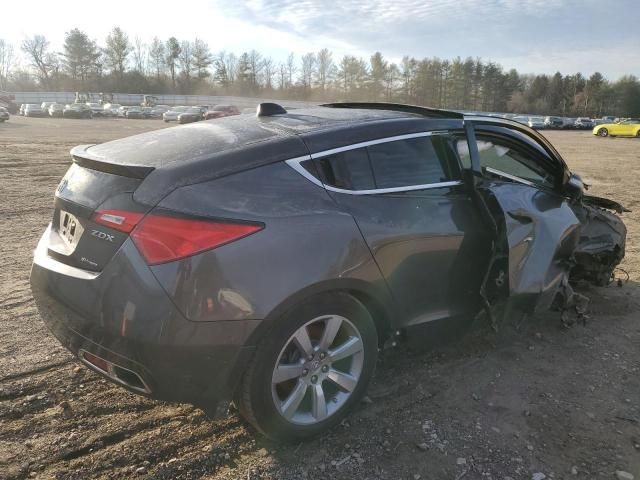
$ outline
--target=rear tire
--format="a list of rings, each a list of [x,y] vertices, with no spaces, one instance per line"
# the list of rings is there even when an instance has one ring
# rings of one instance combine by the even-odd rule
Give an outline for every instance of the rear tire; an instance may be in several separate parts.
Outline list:
[[[362,397],[374,372],[377,358],[378,338],[374,322],[365,307],[356,299],[346,293],[321,294],[293,308],[277,320],[274,327],[258,346],[253,359],[243,378],[236,402],[241,415],[265,436],[282,441],[300,441],[317,435],[337,424]]]
[[[604,128],[602,128],[598,130],[598,135],[602,137],[607,137],[609,134],[608,129]]]

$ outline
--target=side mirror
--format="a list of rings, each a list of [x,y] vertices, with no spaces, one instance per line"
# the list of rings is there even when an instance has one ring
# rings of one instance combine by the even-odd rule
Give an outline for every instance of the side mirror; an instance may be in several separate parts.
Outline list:
[[[579,175],[572,173],[569,178],[565,185],[565,191],[569,197],[573,198],[578,199],[582,198],[587,187]]]

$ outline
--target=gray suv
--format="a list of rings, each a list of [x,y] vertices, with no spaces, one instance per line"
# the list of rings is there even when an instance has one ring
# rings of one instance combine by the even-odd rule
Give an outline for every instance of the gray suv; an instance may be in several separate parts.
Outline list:
[[[373,373],[380,347],[425,333],[430,342],[459,331],[479,314],[497,327],[504,315],[527,314],[552,307],[566,311],[573,305],[572,285],[579,280],[605,285],[624,254],[626,229],[617,215],[625,209],[613,201],[585,195],[583,184],[548,141],[533,129],[513,121],[403,105],[342,103],[290,111],[276,104],[261,104],[256,112],[151,132],[99,145],[82,145],[71,150],[73,162],[56,191],[53,217],[35,252],[31,275],[32,291],[42,318],[56,337],[88,367],[132,391],[155,398],[191,402],[218,416],[225,413],[231,401],[260,432],[277,439],[301,439],[323,432],[341,419],[362,396]]]

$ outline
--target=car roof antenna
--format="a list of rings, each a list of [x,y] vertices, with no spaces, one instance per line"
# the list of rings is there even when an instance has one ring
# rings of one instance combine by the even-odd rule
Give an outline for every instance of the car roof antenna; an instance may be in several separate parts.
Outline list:
[[[286,109],[277,103],[266,102],[258,104],[256,113],[257,117],[272,116],[276,115],[287,114]]]

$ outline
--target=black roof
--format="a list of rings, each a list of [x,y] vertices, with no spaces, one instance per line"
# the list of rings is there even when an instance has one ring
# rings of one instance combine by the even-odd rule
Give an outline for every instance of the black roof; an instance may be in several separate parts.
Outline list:
[[[390,104],[355,104],[351,103],[293,109],[284,114],[260,117],[250,114],[245,114],[152,131],[98,145],[87,145],[74,148],[71,153],[76,162],[90,168],[146,179],[136,192],[136,196],[145,196],[147,200],[180,185],[192,184],[231,174],[235,172],[305,155],[315,152],[374,139],[434,129],[461,128],[463,116],[459,113]]]

